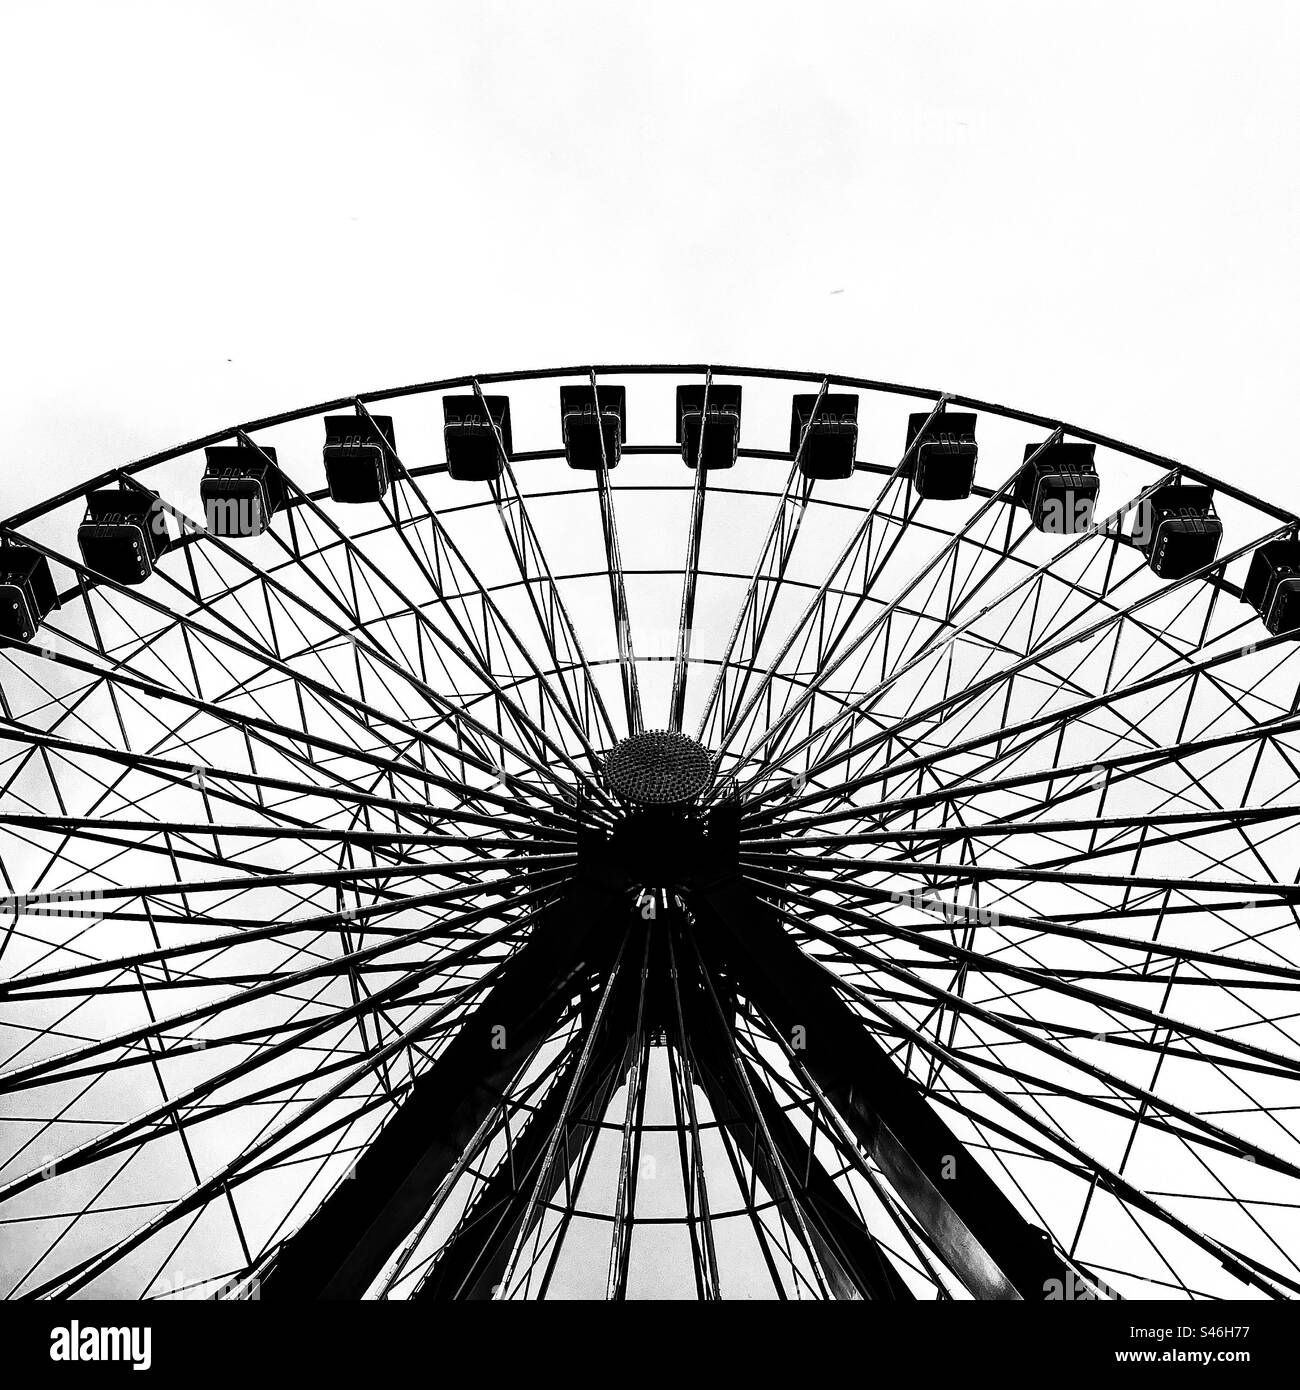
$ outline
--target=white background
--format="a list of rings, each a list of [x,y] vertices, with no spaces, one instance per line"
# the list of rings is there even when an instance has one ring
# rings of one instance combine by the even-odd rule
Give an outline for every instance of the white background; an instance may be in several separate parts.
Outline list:
[[[0,221],[3,513],[103,468],[232,423],[341,394],[458,373],[596,361],[705,360],[835,371],[957,391],[1056,416],[1163,451],[1298,507],[1293,416],[1298,364],[1297,11],[1286,4],[829,4],[181,3],[5,1],[0,109],[7,210]]]

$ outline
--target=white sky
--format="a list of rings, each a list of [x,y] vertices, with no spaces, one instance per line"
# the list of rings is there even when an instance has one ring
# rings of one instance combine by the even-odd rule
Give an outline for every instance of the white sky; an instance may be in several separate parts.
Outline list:
[[[7,0],[0,17],[0,125],[8,207],[0,223],[3,412],[8,431],[1,512],[121,461],[234,422],[344,393],[458,373],[593,361],[708,360],[836,371],[963,391],[1103,430],[1234,478],[1294,507],[1300,500],[1287,419],[1297,376],[1298,106],[1296,9],[1282,4],[690,4],[166,3]]]

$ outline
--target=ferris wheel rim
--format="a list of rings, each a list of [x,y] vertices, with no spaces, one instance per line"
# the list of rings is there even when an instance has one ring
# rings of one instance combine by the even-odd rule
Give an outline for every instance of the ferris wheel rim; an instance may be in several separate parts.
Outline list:
[[[1300,525],[1300,515],[1226,481],[1214,474],[1142,446],[1049,416],[931,387],[914,387],[895,382],[830,373],[763,367],[702,363],[673,364],[645,363],[641,364],[588,364],[465,374],[400,386],[363,391],[235,424],[105,470],[72,487],[0,519],[0,528],[18,527],[80,497],[93,488],[222,443],[252,432],[347,409],[466,388],[584,376],[702,376],[709,375],[833,385],[873,393],[941,402],[1054,431],[1164,469],[1175,469],[1285,523]],[[546,450],[537,457],[560,457],[563,452]],[[887,465],[873,465],[873,470],[889,472]],[[421,476],[423,470],[411,469],[412,476]],[[511,456],[526,461],[531,455]]]

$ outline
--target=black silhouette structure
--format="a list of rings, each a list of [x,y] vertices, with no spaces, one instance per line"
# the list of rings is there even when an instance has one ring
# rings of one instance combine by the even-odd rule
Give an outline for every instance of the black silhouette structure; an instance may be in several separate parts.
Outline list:
[[[336,401],[225,431],[94,479],[0,526],[0,690],[4,691],[0,840],[10,912],[0,983],[8,1033],[0,1059],[0,1112],[31,1127],[0,1177],[0,1218],[15,1235],[2,1271],[13,1296],[154,1295],[180,1287],[265,1300],[693,1296],[1039,1300],[1300,1293],[1289,1210],[1300,1209],[1298,911],[1300,541],[1294,514],[1176,462],[1062,422],[938,392],[818,374],[690,365],[587,368],[468,377]],[[643,622],[655,593],[668,618],[651,650]],[[28,1222],[34,1193],[61,1215]]]

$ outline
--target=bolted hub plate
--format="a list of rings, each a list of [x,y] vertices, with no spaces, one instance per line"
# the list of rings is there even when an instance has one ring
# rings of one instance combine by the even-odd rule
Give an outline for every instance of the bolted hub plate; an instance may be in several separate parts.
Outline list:
[[[683,734],[666,731],[649,731],[623,739],[606,756],[605,771],[610,788],[621,800],[645,807],[685,807],[694,802],[708,787],[711,773],[711,757],[702,745]]]

